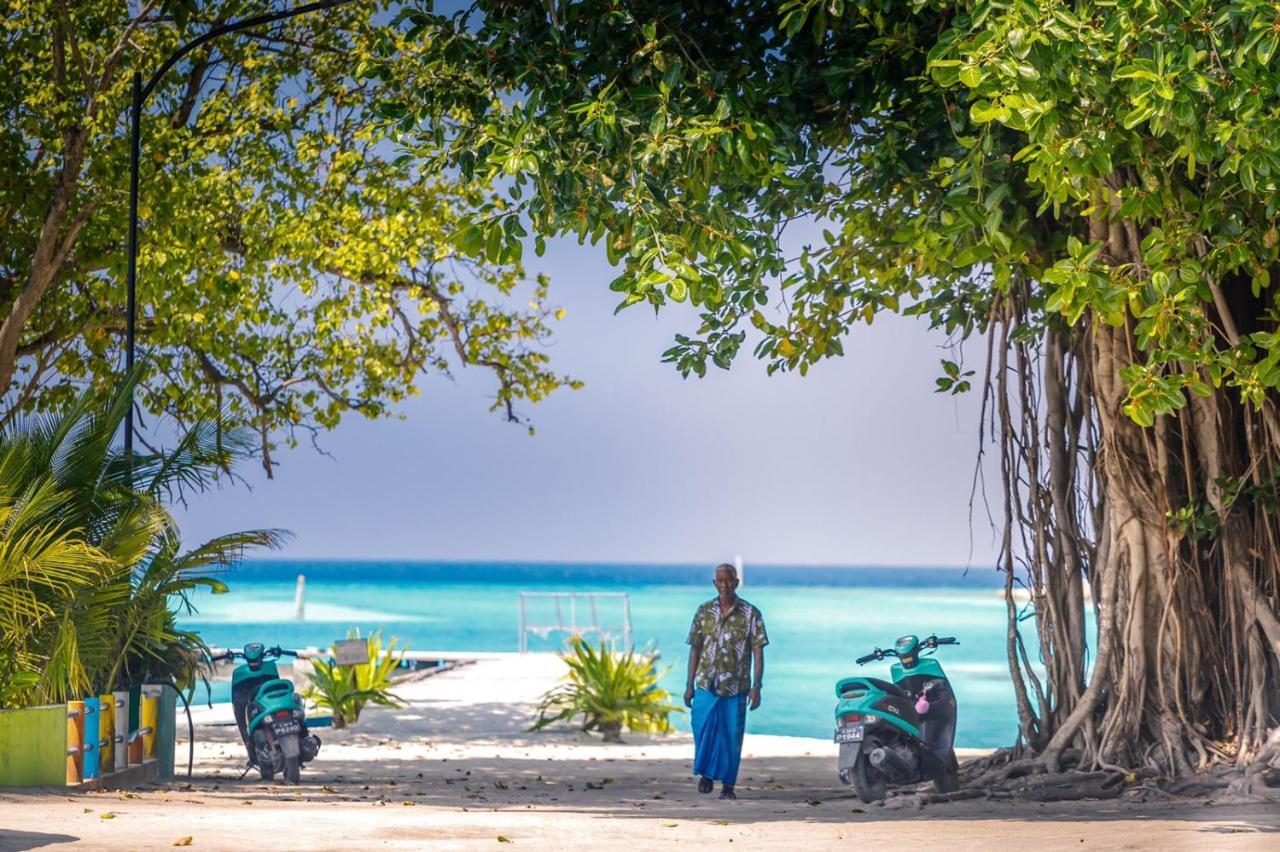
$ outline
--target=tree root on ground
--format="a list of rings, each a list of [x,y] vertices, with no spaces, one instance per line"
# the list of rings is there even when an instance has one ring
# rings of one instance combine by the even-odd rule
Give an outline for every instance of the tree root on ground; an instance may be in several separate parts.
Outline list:
[[[1198,799],[1221,804],[1245,804],[1261,802],[1280,802],[1280,730],[1276,731],[1254,761],[1246,766],[1217,765],[1200,774],[1170,778],[1149,770],[1127,771],[1118,769],[1087,771],[1076,768],[1082,759],[1079,751],[1065,751],[1060,758],[1061,772],[1049,772],[1043,760],[1007,748],[961,766],[961,789],[948,793],[936,793],[931,782],[893,792],[883,805],[887,809],[922,808],[927,805],[977,799],[1035,802],[1041,803],[1088,800],[1121,799],[1136,802],[1168,802]]]

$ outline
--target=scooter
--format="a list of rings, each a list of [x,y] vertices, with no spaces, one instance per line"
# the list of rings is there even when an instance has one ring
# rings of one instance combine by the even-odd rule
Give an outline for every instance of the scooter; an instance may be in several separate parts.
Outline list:
[[[889,785],[906,785],[932,780],[939,792],[953,792],[958,786],[958,763],[953,748],[957,712],[954,694],[941,665],[931,657],[939,646],[959,644],[955,638],[931,635],[922,641],[913,634],[898,638],[892,649],[877,649],[855,661],[860,665],[892,656],[899,660],[891,668],[892,683],[872,677],[851,677],[840,680],[835,689],[837,695],[835,741],[839,745],[838,770],[841,783],[851,784],[864,804],[884,799]]]
[[[283,656],[299,657],[297,653],[277,647],[266,648],[260,643],[248,643],[241,652],[231,650],[213,657],[210,661],[243,659],[244,663],[234,669],[232,679],[232,702],[235,719],[248,754],[249,767],[256,766],[263,780],[270,781],[280,772],[287,783],[299,783],[301,765],[314,759],[320,748],[320,738],[308,732],[302,700],[291,681],[280,678],[275,661]]]

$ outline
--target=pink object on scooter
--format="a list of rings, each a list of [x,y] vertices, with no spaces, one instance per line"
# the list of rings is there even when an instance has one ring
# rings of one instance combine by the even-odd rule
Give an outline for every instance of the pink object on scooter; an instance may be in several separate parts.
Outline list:
[[[918,699],[915,705],[915,710],[918,715],[924,715],[930,710],[930,704],[925,695],[921,695]]]

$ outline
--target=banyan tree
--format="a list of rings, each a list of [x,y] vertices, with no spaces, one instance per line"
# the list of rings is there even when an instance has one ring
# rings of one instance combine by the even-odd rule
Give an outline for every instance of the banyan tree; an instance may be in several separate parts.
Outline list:
[[[985,450],[996,457],[1004,501],[992,500],[1007,587],[1026,586],[1029,607],[1009,595],[1008,658],[1020,715],[1019,751],[1050,771],[1063,765],[1185,776],[1225,763],[1271,773],[1280,707],[1280,270],[1280,27],[1272,4],[1259,2],[1082,2],[877,0],[482,2],[454,14],[410,10],[398,20],[404,34],[429,48],[414,75],[396,75],[374,62],[360,70],[399,92],[382,110],[404,145],[439,151],[439,164],[506,187],[506,197],[472,216],[457,236],[465,250],[496,262],[519,256],[521,237],[571,233],[603,247],[620,273],[611,285],[624,305],[689,302],[698,324],[663,356],[685,374],[728,365],[744,345],[773,370],[800,370],[842,352],[842,337],[883,310],[919,315],[948,333],[963,357],[943,362],[937,391],[982,393]]]

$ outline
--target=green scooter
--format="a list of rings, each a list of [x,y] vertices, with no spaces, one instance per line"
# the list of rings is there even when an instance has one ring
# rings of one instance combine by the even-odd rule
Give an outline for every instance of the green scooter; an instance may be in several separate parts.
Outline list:
[[[955,638],[932,635],[922,641],[913,634],[898,638],[892,649],[877,649],[856,661],[860,665],[889,656],[898,658],[891,668],[892,682],[870,677],[849,677],[836,684],[835,741],[840,747],[838,765],[840,781],[853,786],[859,798],[867,804],[885,798],[888,786],[910,784],[932,780],[939,792],[953,792],[958,786],[958,764],[953,747],[957,712],[954,694],[940,664],[931,656],[940,645],[960,644]]]
[[[270,781],[279,772],[287,783],[299,783],[301,765],[314,759],[320,749],[320,739],[308,731],[302,699],[295,691],[291,681],[280,678],[275,661],[283,656],[298,657],[298,653],[276,647],[266,648],[260,643],[248,643],[241,652],[229,650],[213,657],[210,661],[242,659],[244,663],[234,669],[232,679],[232,702],[235,719],[248,754],[248,766],[257,766],[263,780]]]

